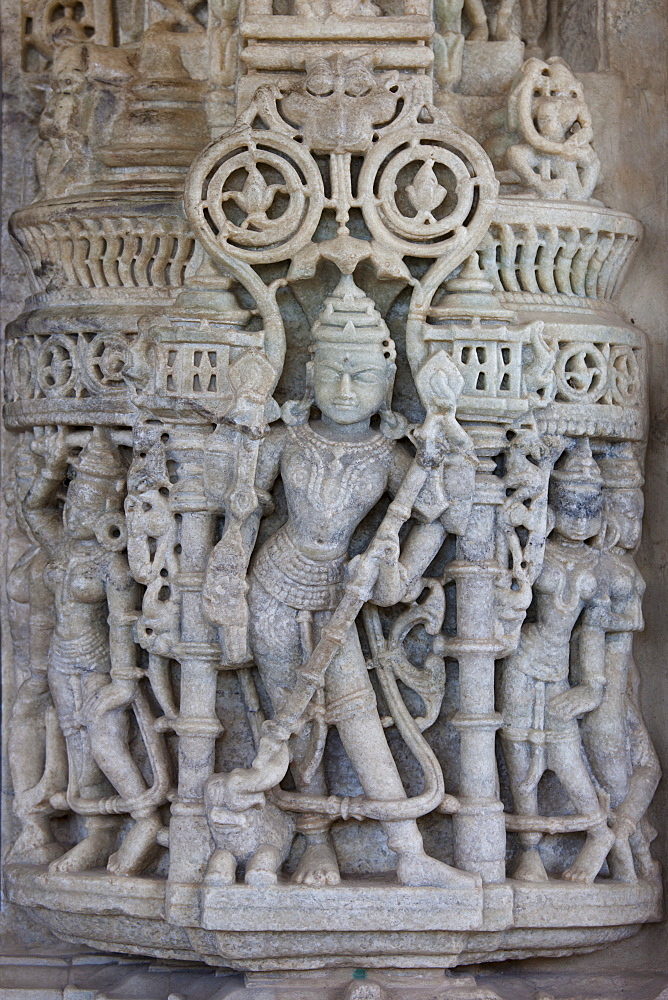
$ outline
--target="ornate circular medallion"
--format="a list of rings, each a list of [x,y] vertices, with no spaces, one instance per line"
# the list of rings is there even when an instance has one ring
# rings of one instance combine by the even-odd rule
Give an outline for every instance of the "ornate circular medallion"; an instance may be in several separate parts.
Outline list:
[[[417,126],[398,135],[388,135],[378,143],[367,157],[360,175],[359,189],[368,193],[362,207],[366,222],[373,236],[380,241],[389,242],[402,253],[426,257],[455,253],[468,245],[473,238],[482,238],[488,227],[493,209],[496,183],[491,165],[481,148],[468,137],[458,131],[456,137],[443,140],[444,128],[435,124]]]
[[[251,263],[266,263],[286,259],[307,244],[315,230],[322,210],[324,197],[322,181],[317,165],[305,149],[288,136],[273,131],[245,131],[228,134],[207,148],[194,162],[186,184],[185,207],[196,235],[211,255],[216,257],[223,253]]]

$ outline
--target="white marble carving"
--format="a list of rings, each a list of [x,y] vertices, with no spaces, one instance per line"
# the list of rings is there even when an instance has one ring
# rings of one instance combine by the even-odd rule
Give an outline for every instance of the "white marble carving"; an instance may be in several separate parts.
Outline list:
[[[10,622],[16,693],[9,711],[9,753],[17,832],[5,867],[8,897],[64,938],[110,950],[205,962],[259,974],[333,967],[424,969],[589,950],[627,936],[659,915],[660,880],[647,813],[661,773],[637,694],[644,663],[633,656],[645,585],[634,560],[641,533],[646,383],[645,337],[617,312],[613,296],[643,232],[635,219],[594,199],[600,164],[584,89],[561,57],[535,55],[550,25],[546,3],[408,2],[401,10],[368,0],[208,6],[170,3],[146,11],[146,30],[119,24],[115,3],[64,5],[61,19],[42,0],[25,0],[23,73],[49,80],[23,205],[12,216],[11,230],[33,283],[33,294],[7,331],[5,420],[12,456]],[[349,1000],[396,995],[388,972],[341,984]],[[497,130],[455,126],[477,102],[492,102]],[[429,997],[485,996],[475,985],[440,982]]]

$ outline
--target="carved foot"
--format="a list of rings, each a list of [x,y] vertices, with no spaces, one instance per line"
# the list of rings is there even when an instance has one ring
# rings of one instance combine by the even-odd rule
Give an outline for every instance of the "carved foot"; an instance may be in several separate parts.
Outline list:
[[[397,866],[397,874],[400,884],[408,886],[427,886],[458,889],[470,889],[479,886],[481,882],[479,876],[473,874],[460,871],[421,852],[399,855]]]
[[[93,829],[86,838],[58,859],[49,864],[49,872],[56,873],[78,872],[103,867],[107,861],[116,839],[116,827]]]
[[[228,851],[220,848],[215,850],[209,861],[204,880],[205,885],[210,886],[226,886],[235,884],[237,863],[235,857]]]
[[[514,879],[531,882],[544,882],[549,880],[541,857],[537,848],[531,848],[522,851],[521,857],[513,875]]]
[[[157,836],[163,825],[160,817],[157,813],[150,816],[137,820],[125,837],[119,849],[109,857],[107,869],[115,875],[131,875],[140,873],[151,860],[156,848]]]
[[[44,829],[39,823],[28,820],[14,843],[7,857],[7,863],[21,863],[37,865],[49,864],[64,854],[65,848],[60,844],[52,840],[50,832]]]
[[[292,881],[296,883],[311,886],[336,885],[340,883],[340,873],[337,859],[332,845],[328,843],[308,845],[297,868],[292,877]]]
[[[278,848],[266,844],[260,846],[251,859],[247,863],[244,882],[249,885],[260,886],[277,884],[277,871],[280,865],[281,858]]]
[[[615,840],[614,833],[606,827],[600,831],[591,831],[588,835],[584,845],[577,856],[574,863],[563,873],[562,879],[569,881],[574,881],[586,883],[592,883],[599,872]]]

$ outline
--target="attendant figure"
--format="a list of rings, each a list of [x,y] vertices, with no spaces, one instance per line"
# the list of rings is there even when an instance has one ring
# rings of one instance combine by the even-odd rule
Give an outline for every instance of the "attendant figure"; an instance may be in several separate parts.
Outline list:
[[[642,472],[629,444],[615,446],[599,463],[603,476],[606,529],[601,536],[601,579],[610,606],[606,624],[605,659],[605,689],[601,704],[584,719],[582,730],[585,747],[595,778],[609,796],[615,840],[608,861],[613,878],[624,881],[635,881],[638,873],[648,878],[655,874],[656,864],[651,859],[649,845],[654,832],[644,817],[661,777],[660,765],[639,708],[638,695],[639,677],[633,654],[634,634],[644,627],[641,604],[646,585],[633,559],[641,538],[643,506]]]
[[[8,759],[14,795],[13,809],[20,822],[20,830],[10,849],[7,861],[34,864],[47,864],[64,854],[64,847],[56,840],[50,821],[56,811],[51,802],[51,797],[64,791],[67,781],[67,762],[64,742],[51,697],[47,676],[48,654],[55,621],[53,597],[44,582],[44,572],[48,560],[45,552],[33,539],[24,517],[21,504],[35,473],[35,459],[28,447],[31,436],[27,435],[18,450],[15,465],[14,515],[22,533],[31,540],[31,545],[19,558],[8,573],[9,621],[17,677],[22,677],[13,704],[8,733]]]
[[[124,517],[122,513],[126,471],[108,430],[95,428],[78,459],[74,460],[63,428],[35,440],[33,448],[45,461],[24,501],[25,520],[49,557],[44,579],[55,601],[55,624],[48,655],[48,681],[68,750],[69,782],[65,806],[84,815],[85,838],[50,866],[52,871],[79,871],[105,865],[115,874],[132,874],[141,870],[152,856],[162,823],[155,805],[146,802],[147,785],[129,747],[129,708],[137,694],[140,671],[133,634],[139,600],[138,588],[130,574],[124,548]],[[113,849],[119,833],[119,818],[105,814],[105,802],[110,793],[109,784],[126,802],[134,823],[115,853]],[[69,465],[75,468],[62,509],[58,500]]]
[[[561,876],[570,881],[592,882],[600,870],[614,841],[583,756],[578,718],[600,706],[605,690],[605,633],[601,623],[600,568],[600,552],[590,544],[602,528],[602,478],[586,439],[579,441],[550,479],[549,501],[555,526],[546,544],[543,567],[534,585],[536,618],[523,626],[517,651],[503,663],[500,685],[501,737],[516,814],[538,817],[538,785],[546,769],[555,772],[578,813],[590,818],[585,842],[572,865]],[[513,877],[531,882],[548,879],[539,850],[541,832],[523,832],[519,834],[521,857]],[[579,618],[580,682],[572,687],[570,681],[572,632]]]

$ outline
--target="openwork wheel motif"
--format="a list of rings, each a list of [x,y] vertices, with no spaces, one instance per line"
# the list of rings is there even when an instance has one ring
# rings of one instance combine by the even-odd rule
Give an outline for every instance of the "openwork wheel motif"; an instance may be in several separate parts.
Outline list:
[[[561,396],[570,402],[595,402],[605,393],[607,386],[607,362],[601,351],[593,345],[575,344],[560,352],[555,368],[558,391]]]
[[[8,352],[10,379],[14,395],[19,399],[33,398],[34,393],[33,356],[27,344],[22,340],[16,340]]]
[[[49,337],[40,349],[37,361],[37,381],[42,392],[47,396],[63,397],[73,394],[77,379],[78,370],[75,345],[63,335],[56,334]]]
[[[625,345],[616,345],[611,349],[610,358],[610,377],[613,401],[619,405],[632,405],[637,404],[641,389],[642,377],[639,363],[633,349]]]
[[[324,199],[321,176],[314,159],[291,138],[271,131],[249,131],[229,134],[207,148],[194,162],[186,185],[185,206],[196,235],[213,257],[223,253],[251,263],[267,263],[286,259],[309,242],[319,221]]]
[[[84,355],[84,377],[88,387],[97,393],[104,393],[121,391],[127,389],[127,383],[124,377],[124,373],[131,361],[130,351],[127,344],[121,336],[113,334],[98,334],[86,347]]]
[[[476,235],[482,238],[489,224],[489,210],[496,187],[491,166],[481,149],[468,142],[460,148],[459,139],[450,139],[442,126],[424,125],[381,140],[366,159],[360,178],[360,190],[370,193],[363,206],[364,217],[373,236],[380,241],[389,242],[400,252],[424,257],[437,256],[450,251],[455,253]]]

